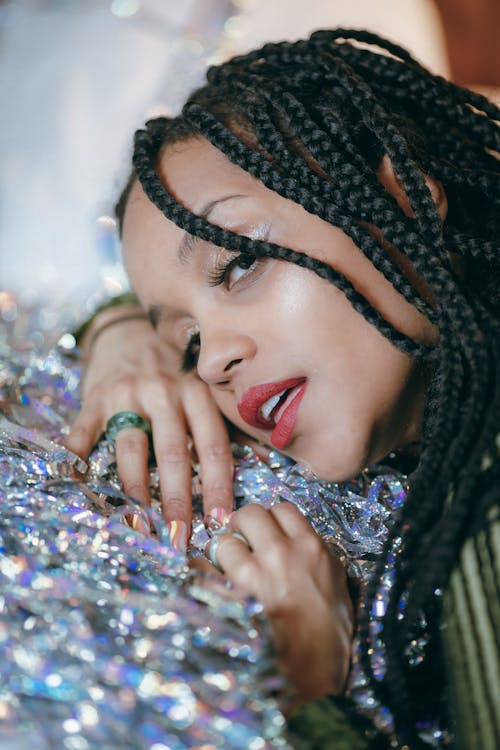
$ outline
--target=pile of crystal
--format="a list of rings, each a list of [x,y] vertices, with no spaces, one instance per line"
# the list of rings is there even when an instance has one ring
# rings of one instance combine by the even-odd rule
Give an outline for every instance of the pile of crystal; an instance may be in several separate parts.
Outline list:
[[[148,513],[155,532],[147,537],[123,522],[136,506],[106,478],[110,471],[102,456],[112,454],[101,447],[83,480],[84,463],[60,444],[77,407],[78,369],[56,352],[47,357],[14,353],[0,364],[0,503],[0,749],[127,750],[163,750],[237,748],[254,750],[289,747],[284,738],[284,720],[275,696],[280,687],[268,626],[259,604],[233,595],[229,598],[208,579],[194,577],[186,565],[186,557],[172,549],[160,514],[154,509]]]
[[[279,700],[287,691],[279,676],[268,625],[260,605],[191,572],[186,557],[172,549],[160,511],[158,472],[150,468],[152,507],[147,510],[121,492],[112,443],[103,438],[89,459],[89,467],[63,447],[64,438],[78,409],[79,362],[55,349],[48,356],[11,351],[0,363],[0,546],[0,750],[22,750],[35,740],[37,748],[156,750],[239,748],[254,750],[289,747]],[[392,470],[376,466],[349,483],[320,482],[309,470],[274,452],[264,464],[250,449],[236,448],[235,504],[294,502],[325,542],[344,555],[355,576],[368,577],[383,546],[395,512],[405,498],[405,477]],[[194,476],[193,519],[189,557],[202,554],[209,536],[203,523],[198,477]],[[126,523],[133,513],[148,517],[153,533],[147,537]]]

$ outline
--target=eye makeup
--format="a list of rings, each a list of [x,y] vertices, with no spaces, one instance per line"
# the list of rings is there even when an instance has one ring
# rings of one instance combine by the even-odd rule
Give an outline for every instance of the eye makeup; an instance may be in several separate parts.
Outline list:
[[[200,350],[200,334],[198,326],[193,326],[188,332],[188,340],[183,352],[181,360],[181,368],[182,372],[187,373],[196,369]]]

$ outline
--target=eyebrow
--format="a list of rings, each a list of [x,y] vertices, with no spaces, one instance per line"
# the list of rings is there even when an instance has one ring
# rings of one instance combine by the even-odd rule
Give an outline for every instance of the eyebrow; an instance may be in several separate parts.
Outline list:
[[[197,237],[185,232],[178,249],[178,257],[182,264],[188,263],[200,239]],[[244,198],[249,196],[241,194],[230,194],[230,195],[212,200],[203,206],[198,216],[206,220],[208,219],[211,213],[216,206],[229,200],[237,198]]]
[[[201,240],[198,237],[185,232],[178,249],[178,257],[182,264],[187,264],[196,248],[197,243]],[[211,213],[216,206],[229,200],[237,198],[244,198],[249,196],[242,194],[230,194],[230,195],[212,200],[205,204],[197,215],[206,220],[208,219]],[[156,330],[161,322],[165,317],[166,311],[166,306],[162,304],[157,304],[149,307],[147,314],[152,327]]]

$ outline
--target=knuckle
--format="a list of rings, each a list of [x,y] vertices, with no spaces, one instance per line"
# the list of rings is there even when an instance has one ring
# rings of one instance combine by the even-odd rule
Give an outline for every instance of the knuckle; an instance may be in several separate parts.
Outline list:
[[[326,555],[326,550],[320,538],[315,532],[311,531],[311,533],[302,535],[300,541],[301,548],[304,554],[315,560],[316,560]]]
[[[227,440],[213,442],[209,444],[203,452],[203,457],[210,461],[224,462],[228,462],[232,460],[230,446],[228,440]]]
[[[268,549],[266,555],[268,565],[270,569],[282,571],[284,580],[286,579],[290,564],[292,561],[290,548],[287,542],[277,538]]]
[[[95,383],[89,384],[86,378],[86,372],[82,376],[83,393],[82,391],[82,407],[85,408],[90,403],[97,402],[101,402],[106,393],[109,391],[109,387],[101,381]]]
[[[77,440],[81,439],[85,440],[93,436],[93,432],[89,424],[82,421],[79,421],[74,423],[72,427],[71,426],[70,436],[73,440]]]
[[[208,385],[198,377],[198,374],[190,373],[182,378],[179,384],[180,389],[184,394],[198,398],[200,397],[204,399],[208,396],[211,398]]]
[[[230,575],[232,583],[239,587],[244,592],[250,595],[258,596],[258,573],[255,562],[250,557],[248,560],[242,561],[231,571],[227,571]],[[223,562],[221,561],[222,566],[224,566]]]
[[[156,452],[157,462],[160,464],[165,464],[169,465],[186,463],[190,461],[190,457],[186,441],[179,443],[171,443],[159,446],[155,451]]]
[[[283,501],[280,500],[272,506],[272,510],[273,514],[278,515],[295,515],[299,514],[302,515],[300,511],[297,507],[293,502],[287,500]]]
[[[145,384],[149,398],[153,403],[160,404],[171,404],[176,398],[177,389],[175,384],[169,376],[164,374],[158,373],[158,374],[149,378]]]
[[[235,511],[232,517],[239,522],[243,521],[247,521],[248,519],[257,518],[263,514],[266,514],[268,511],[257,503],[251,502],[246,505]]]
[[[131,394],[135,394],[138,388],[138,382],[136,376],[132,374],[127,374],[121,376],[117,382],[113,385],[113,391],[119,399],[129,398]],[[108,390],[106,386],[99,384],[96,388],[102,388],[102,392],[104,393]]]

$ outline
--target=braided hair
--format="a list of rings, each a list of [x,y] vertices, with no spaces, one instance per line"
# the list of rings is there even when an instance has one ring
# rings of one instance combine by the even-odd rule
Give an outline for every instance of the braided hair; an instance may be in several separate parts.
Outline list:
[[[153,119],[135,135],[134,170],[129,186],[138,177],[147,196],[168,218],[189,233],[249,257],[273,257],[303,266],[342,290],[354,308],[396,346],[429,368],[431,379],[424,418],[421,456],[411,479],[409,495],[386,546],[386,559],[399,538],[402,552],[396,561],[396,574],[380,635],[387,656],[384,679],[375,676],[369,656],[372,643],[368,606],[362,614],[360,629],[365,668],[378,698],[392,711],[401,740],[417,748],[423,744],[416,728],[422,712],[428,710],[435,694],[425,702],[428,689],[443,669],[439,659],[426,659],[425,687],[409,671],[404,651],[422,611],[439,655],[440,606],[436,591],[445,588],[464,541],[484,518],[496,494],[484,490],[483,456],[492,449],[500,420],[500,286],[498,237],[500,233],[500,110],[483,97],[428,72],[402,48],[366,31],[338,29],[314,33],[308,40],[271,44],[207,70],[207,84],[190,96],[178,117]],[[206,138],[232,161],[263,182],[269,188],[343,230],[399,292],[436,325],[440,341],[433,347],[411,339],[389,323],[338,270],[303,253],[265,241],[255,241],[211,224],[176,202],[162,183],[155,166],[166,144],[196,135]],[[377,179],[377,167],[387,154],[411,204],[411,216],[406,215]],[[384,238],[404,254],[432,295],[422,295],[400,265],[383,250],[381,240],[368,226],[376,226]],[[441,182],[450,208],[443,225],[423,175]],[[383,555],[366,595],[374,600],[386,560]],[[455,273],[451,257],[461,256],[462,274]],[[128,193],[125,189],[117,213],[123,215]],[[404,598],[405,617],[398,616]]]

